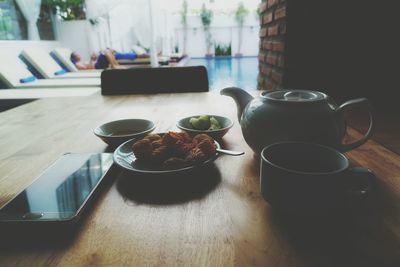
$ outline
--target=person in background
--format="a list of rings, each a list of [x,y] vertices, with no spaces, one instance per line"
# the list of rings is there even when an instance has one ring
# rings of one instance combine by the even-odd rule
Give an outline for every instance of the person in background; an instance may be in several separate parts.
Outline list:
[[[95,53],[91,54],[89,61],[82,61],[80,55],[76,52],[72,52],[70,58],[71,62],[75,65],[77,69],[81,70],[94,69],[108,69],[106,68],[116,69],[125,68],[117,62],[117,59],[124,59],[133,60],[138,57],[134,52],[124,53],[119,53],[114,50],[110,49],[106,49],[101,51],[98,57]]]

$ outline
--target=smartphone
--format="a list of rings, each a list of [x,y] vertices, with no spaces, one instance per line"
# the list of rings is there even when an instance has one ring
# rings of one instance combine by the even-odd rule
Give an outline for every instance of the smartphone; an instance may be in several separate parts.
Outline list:
[[[8,229],[15,230],[25,230],[35,226],[47,230],[57,227],[65,230],[67,226],[73,226],[78,222],[86,208],[94,197],[101,183],[104,179],[112,166],[113,160],[113,155],[108,153],[92,154],[76,154],[70,153],[62,156],[27,187],[15,197],[3,206],[0,210],[0,230]]]

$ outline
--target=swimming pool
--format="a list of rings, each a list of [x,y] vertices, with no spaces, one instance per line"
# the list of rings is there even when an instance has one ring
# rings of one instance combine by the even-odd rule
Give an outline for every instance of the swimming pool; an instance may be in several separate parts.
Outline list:
[[[202,65],[207,68],[209,80],[210,90],[220,90],[226,87],[233,86],[239,87],[246,90],[257,90],[258,62],[258,57],[242,57],[238,58],[224,57],[222,58],[191,58],[186,65],[191,66]]]

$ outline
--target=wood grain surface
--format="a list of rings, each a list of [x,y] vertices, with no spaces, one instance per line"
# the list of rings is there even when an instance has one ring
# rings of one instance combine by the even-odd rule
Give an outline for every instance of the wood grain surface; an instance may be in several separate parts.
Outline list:
[[[89,97],[39,100],[0,114],[0,206],[4,204],[27,185],[61,155],[67,152],[104,152],[107,146],[93,134],[93,128],[105,122],[125,118],[145,118],[155,121],[158,133],[176,129],[175,122],[183,117],[200,114],[216,114],[229,117],[236,123],[225,137],[222,144],[224,148],[245,151],[245,155],[240,157],[220,156],[215,163],[215,167],[189,177],[190,181],[176,184],[135,182],[127,173],[119,172],[113,177],[108,177],[111,182],[105,188],[69,243],[56,246],[30,246],[2,247],[0,251],[0,266],[342,266],[400,266],[400,156],[372,141],[347,154],[354,163],[371,168],[379,178],[378,188],[363,212],[357,212],[318,222],[290,221],[275,214],[261,196],[259,190],[259,161],[244,141],[236,117],[236,107],[231,99],[212,93],[194,93],[106,97],[95,95]],[[361,134],[350,129],[348,138],[358,138]]]

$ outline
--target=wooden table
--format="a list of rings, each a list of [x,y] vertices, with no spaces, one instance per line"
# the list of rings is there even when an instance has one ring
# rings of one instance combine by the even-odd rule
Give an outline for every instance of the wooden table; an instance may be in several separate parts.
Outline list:
[[[118,187],[118,178],[104,190],[84,221],[72,243],[61,247],[20,249],[4,249],[0,251],[0,266],[35,266],[46,265],[77,266],[118,266],[122,265],[141,266],[355,266],[400,266],[400,157],[372,141],[348,154],[355,163],[371,168],[380,177],[377,195],[368,210],[363,213],[344,219],[334,220],[319,232],[298,232],[276,217],[268,203],[264,201],[259,192],[259,163],[243,139],[236,117],[236,108],[232,99],[213,93],[184,93],[176,94],[103,97],[99,95],[79,98],[42,99],[0,114],[0,206],[25,187],[47,167],[65,152],[103,152],[107,146],[92,133],[92,129],[102,123],[117,119],[134,117],[152,119],[157,125],[156,131],[164,132],[175,128],[175,122],[180,118],[190,115],[208,113],[224,115],[234,119],[235,125],[224,138],[224,146],[229,149],[242,150],[247,153],[241,157],[221,156],[215,163],[216,167],[210,177],[214,182],[206,186],[200,194],[187,195],[187,188],[180,188],[174,191],[174,201],[168,201],[168,192],[165,201],[153,201],[150,191],[146,198],[124,195]],[[350,138],[359,137],[359,133],[350,129]]]

